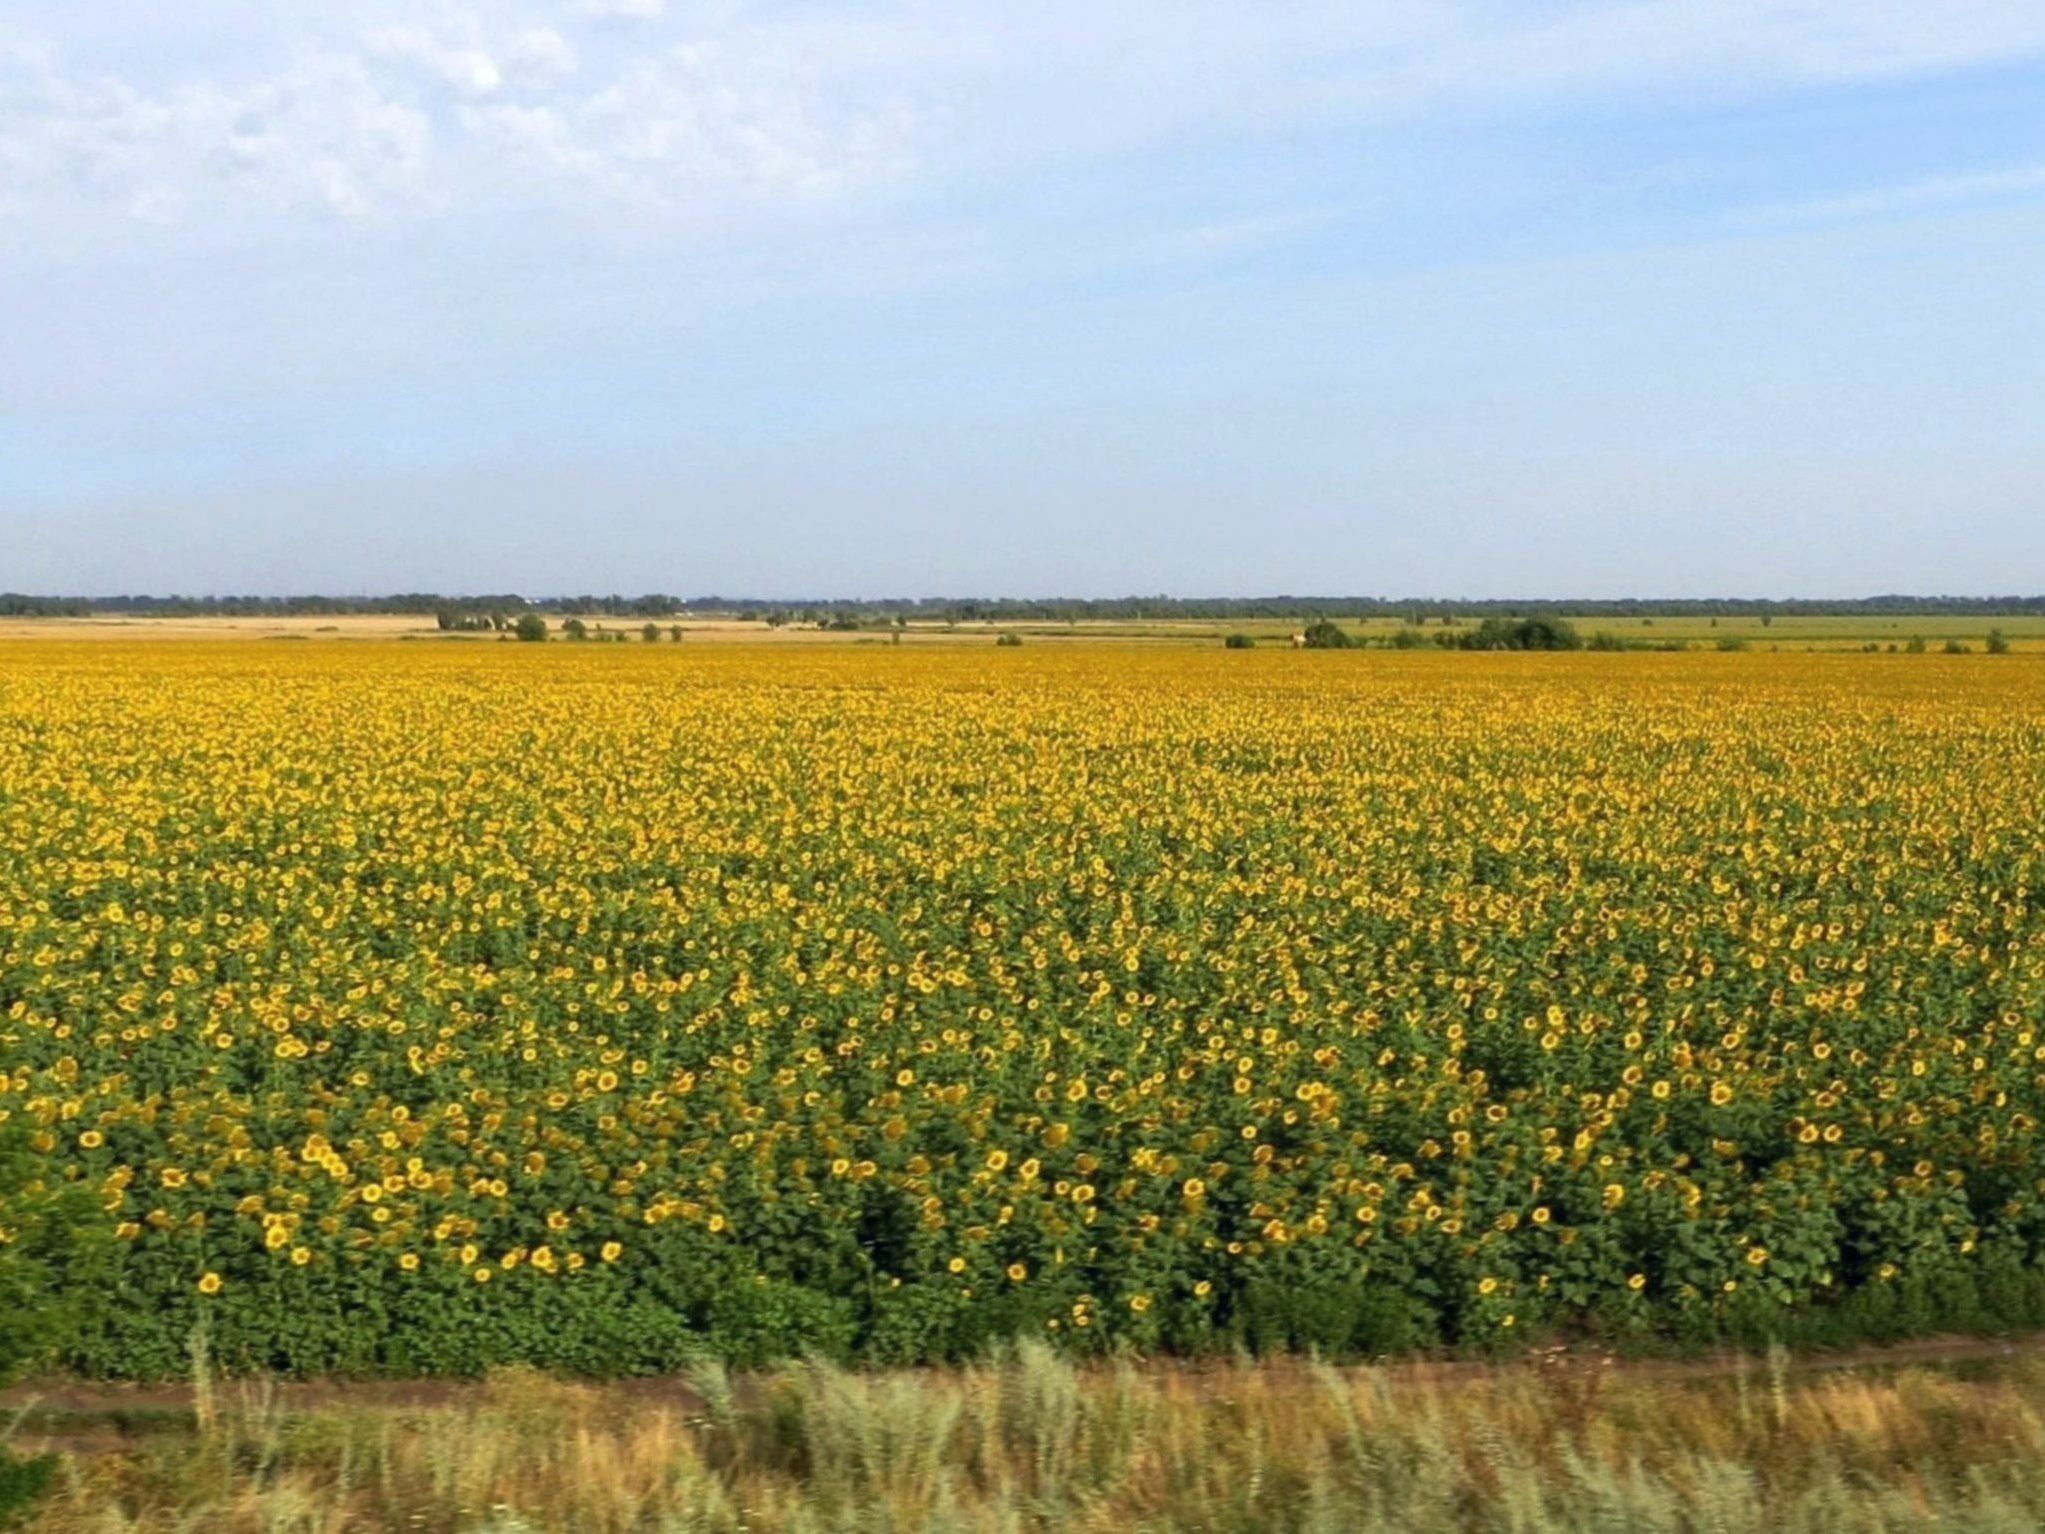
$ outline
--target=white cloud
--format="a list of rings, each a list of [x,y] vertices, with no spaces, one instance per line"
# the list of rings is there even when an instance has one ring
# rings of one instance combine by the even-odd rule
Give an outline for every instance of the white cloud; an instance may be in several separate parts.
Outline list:
[[[504,74],[495,59],[481,47],[447,41],[419,27],[394,27],[372,32],[365,41],[374,54],[422,66],[445,83],[466,94],[482,96],[493,93],[504,84]]]
[[[0,167],[14,198],[17,222],[60,208],[105,204],[159,225],[223,203],[246,215],[323,211],[352,217],[395,204],[415,191],[427,163],[431,130],[426,114],[385,94],[357,59],[314,57],[236,90],[200,82],[151,93],[113,76],[64,73],[44,63],[16,61],[0,89]]]
[[[1204,223],[1179,231],[1178,237],[1187,248],[1210,253],[1230,253],[1259,248],[1284,241],[1328,223],[1337,215],[1334,209],[1321,207],[1280,210],[1236,219]]]
[[[520,32],[511,43],[511,57],[517,65],[541,71],[565,74],[574,70],[577,61],[574,49],[560,32],[550,27],[532,27]]]
[[[1744,211],[1742,221],[1765,222],[1809,222],[1893,216],[1949,207],[1994,203],[2045,196],[2045,165],[2031,165],[1989,172],[1928,178],[1831,197],[1765,206]]]
[[[980,183],[1024,169],[1127,153],[1166,141],[1457,111],[1519,111],[1591,96],[1743,92],[1967,67],[2045,52],[2045,6],[2022,0],[1565,0],[1532,8],[1519,0],[1301,0],[1283,7],[1244,8],[1237,0],[1042,0],[1026,8],[984,0],[935,9],[918,0],[826,0],[796,8],[752,7],[729,0],[673,11],[660,0],[367,0],[346,12],[251,12],[226,0],[192,0],[176,22],[141,0],[108,0],[88,17],[53,0],[10,0],[11,24],[26,43],[0,55],[0,240],[40,240],[99,221],[236,226],[311,209],[357,218],[400,212],[462,215],[547,201],[568,212],[611,203],[700,225],[899,185],[913,169],[926,185]]]
[[[490,30],[469,14],[448,13],[419,22],[370,27],[346,45],[303,51],[269,71],[156,83],[67,61],[58,49],[0,55],[0,243],[119,217],[158,229],[201,218],[213,229],[311,209],[356,220],[380,213],[478,212],[551,200],[564,206],[611,202],[696,223],[852,190],[901,166],[908,120],[895,104],[835,88],[819,56],[783,47],[770,28],[606,57],[602,69],[587,69],[568,32],[536,21]]]

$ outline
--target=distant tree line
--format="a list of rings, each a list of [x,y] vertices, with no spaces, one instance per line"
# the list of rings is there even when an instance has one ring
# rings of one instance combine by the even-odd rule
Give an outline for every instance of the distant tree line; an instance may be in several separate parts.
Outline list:
[[[837,626],[881,626],[892,621],[1000,624],[1013,621],[1192,620],[1285,620],[1398,618],[1417,626],[1501,618],[1512,620],[1561,615],[1590,619],[1708,616],[1744,617],[1966,615],[2005,616],[2045,613],[2045,595],[1980,597],[1886,595],[1855,599],[1577,599],[1555,598],[1486,599],[1278,596],[1247,598],[968,598],[822,599],[792,602],[710,595],[689,600],[688,609],[778,624]]]
[[[0,616],[15,617],[89,617],[96,608],[92,600],[81,598],[42,597],[11,593],[0,593]]]
[[[909,622],[980,623],[1128,620],[1323,620],[1399,618],[1417,627],[1496,618],[1515,621],[1567,614],[1582,619],[1948,615],[2011,616],[2045,613],[2045,595],[1980,597],[1885,595],[1854,599],[1568,599],[1562,598],[1470,599],[1309,596],[1285,595],[1249,598],[1120,597],[1116,598],[912,598],[773,600],[714,595],[688,598],[662,593],[528,597],[515,594],[463,595],[404,593],[380,596],[44,596],[0,592],[0,617],[110,615],[256,617],[374,614],[433,615],[447,628],[510,628],[524,612],[561,616],[655,619],[682,613],[725,616],[777,626],[794,624],[840,629],[883,628]]]
[[[181,596],[118,595],[95,597],[59,597],[0,593],[0,616],[85,616],[105,614],[169,617],[254,617],[369,615],[430,615],[471,620],[465,623],[444,623],[442,627],[490,627],[473,620],[497,615],[512,619],[524,612],[646,618],[666,616],[693,606],[675,595],[651,593],[633,597],[584,595],[531,598],[516,594],[448,595],[429,593],[401,593],[381,596],[257,595]]]

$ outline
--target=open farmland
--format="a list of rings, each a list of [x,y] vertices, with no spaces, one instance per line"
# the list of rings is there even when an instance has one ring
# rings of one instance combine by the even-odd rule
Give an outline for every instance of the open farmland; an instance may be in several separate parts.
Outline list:
[[[1079,1350],[1484,1345],[1563,1326],[1695,1337],[2040,1320],[2045,1190],[2033,1163],[2045,1084],[2045,659],[2017,656],[1304,654],[1212,648],[86,644],[0,646],[0,1110],[29,1119],[54,1172],[98,1191],[118,1273],[68,1363],[96,1374],[178,1373],[196,1322],[229,1368],[459,1373],[510,1360],[591,1373],[666,1370],[710,1352],[747,1363],[812,1349],[888,1363],[956,1357],[1016,1334]]]
[[[678,611],[654,617],[584,614],[595,638],[621,637],[640,643],[643,624],[654,621],[660,643],[671,643],[677,630],[688,644],[983,645],[1005,631],[1047,644],[1215,644],[1228,634],[1246,634],[1259,644],[1283,646],[1312,619],[1302,617],[1092,617],[910,618],[897,629],[888,617],[873,611],[859,627],[831,628],[827,622],[794,620],[777,624],[727,613]],[[1949,642],[1980,653],[1998,636],[2013,651],[2045,651],[2045,614],[1956,612],[1783,615],[1664,613],[1644,617],[1573,612],[1563,603],[1556,613],[1594,644],[1630,649],[1735,648],[1788,651],[1941,649]],[[240,615],[160,615],[109,610],[85,616],[0,616],[0,642],[23,639],[76,641],[251,640],[274,641],[392,640],[469,644],[510,635],[440,629],[433,612]],[[1339,625],[1363,645],[1434,644],[1474,630],[1481,619],[1419,605],[1403,616],[1340,616]],[[565,614],[546,615],[554,636],[561,639]]]

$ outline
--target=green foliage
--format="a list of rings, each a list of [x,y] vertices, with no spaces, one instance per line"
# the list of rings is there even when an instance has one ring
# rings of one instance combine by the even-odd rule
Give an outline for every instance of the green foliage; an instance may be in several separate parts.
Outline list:
[[[91,1259],[98,1245],[87,1238],[95,1214],[83,1189],[60,1180],[50,1162],[32,1146],[27,1128],[17,1117],[0,1121],[0,1385],[56,1355],[65,1346],[98,1277]],[[57,1464],[53,1455],[22,1459],[0,1444],[0,1527],[17,1517],[48,1488]]]
[[[1992,655],[2005,655],[2011,652],[2011,643],[2006,633],[2001,628],[1994,628],[1989,631],[1986,642],[1986,652]]]
[[[1546,615],[1536,615],[1524,618],[1488,617],[1476,628],[1458,637],[1456,646],[1468,650],[1573,650],[1582,648],[1582,641],[1574,627],[1562,618]]]
[[[1319,619],[1305,626],[1303,645],[1309,649],[1345,649],[1355,647],[1357,641],[1351,633],[1330,619]]]
[[[528,612],[520,616],[514,628],[515,637],[521,642],[543,642],[548,636],[548,625],[546,619],[536,613]]]
[[[1244,1288],[1235,1317],[1241,1341],[1258,1353],[1309,1352],[1332,1358],[1370,1357],[1406,1353],[1440,1340],[1439,1317],[1419,1298],[1376,1283],[1324,1279],[1299,1282],[1256,1280]]]
[[[1224,640],[1224,648],[1239,650],[1255,648],[1256,641],[1253,635],[1243,632],[1235,632],[1227,635]]]
[[[0,1445],[0,1528],[12,1527],[37,1502],[44,1498],[52,1487],[59,1464],[58,1455],[50,1453],[27,1457],[18,1456]]]
[[[997,647],[1020,647],[1023,643],[1022,636],[1018,633],[1010,631],[1001,633],[996,640]]]
[[[90,1234],[100,1225],[88,1191],[60,1179],[53,1163],[32,1144],[28,1127],[18,1116],[0,1121],[0,1256],[0,1384],[59,1353],[84,1309],[104,1246]]]

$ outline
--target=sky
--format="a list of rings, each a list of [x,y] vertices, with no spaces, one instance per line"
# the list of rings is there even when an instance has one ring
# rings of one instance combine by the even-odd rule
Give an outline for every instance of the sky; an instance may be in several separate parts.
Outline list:
[[[936,595],[1834,596],[2045,592],[2045,7],[2034,0],[1031,0],[352,0],[347,6],[292,0],[7,0],[0,7],[0,589],[53,593],[669,592],[777,597]]]

